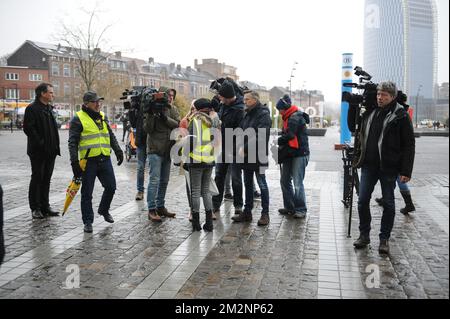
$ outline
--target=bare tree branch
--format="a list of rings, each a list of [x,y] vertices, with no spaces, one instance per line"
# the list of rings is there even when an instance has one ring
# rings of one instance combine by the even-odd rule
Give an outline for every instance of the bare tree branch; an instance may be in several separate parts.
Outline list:
[[[58,41],[64,44],[74,52],[80,76],[87,90],[91,90],[96,87],[101,69],[108,69],[107,61],[111,53],[108,53],[109,50],[102,50],[100,49],[105,40],[105,35],[112,25],[108,25],[102,28],[98,28],[95,22],[100,20],[97,15],[98,11],[97,5],[93,10],[80,9],[88,18],[87,29],[81,29],[80,24],[74,25],[69,25],[62,20],[60,24],[62,30],[57,37]]]

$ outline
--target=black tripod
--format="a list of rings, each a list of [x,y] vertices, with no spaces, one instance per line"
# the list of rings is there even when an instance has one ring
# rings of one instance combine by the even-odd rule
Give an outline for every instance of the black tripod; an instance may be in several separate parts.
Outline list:
[[[359,178],[357,170],[353,168],[354,148],[347,144],[346,144],[342,152],[343,155],[342,159],[344,163],[344,174],[343,197],[342,202],[346,208],[350,208],[353,198],[353,187],[356,187],[356,192],[359,197]]]
[[[354,142],[354,147],[346,144],[342,151],[343,153],[344,171],[343,204],[349,210],[348,233],[348,238],[351,238],[351,227],[353,207],[353,200],[354,188],[356,188],[357,195],[359,196],[359,187],[360,183],[357,169],[354,164],[355,160],[358,160],[355,157],[355,148],[357,148],[359,144],[360,127],[362,119],[361,112],[361,107],[358,105],[350,105],[349,113],[348,122],[349,129],[353,132],[355,137]],[[353,108],[353,112],[350,112]]]
[[[359,197],[359,178],[357,169],[353,167],[354,155],[354,148],[347,144],[342,151],[343,155],[342,159],[344,163],[344,177],[343,194],[343,198],[342,202],[349,211],[348,234],[348,238],[351,238],[351,226],[353,206],[353,189],[356,188],[356,192]]]

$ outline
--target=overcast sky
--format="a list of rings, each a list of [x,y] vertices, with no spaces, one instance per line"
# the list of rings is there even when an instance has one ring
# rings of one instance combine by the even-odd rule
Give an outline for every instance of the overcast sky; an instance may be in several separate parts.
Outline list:
[[[114,24],[108,34],[109,48],[122,51],[123,55],[144,59],[152,57],[158,62],[180,64],[184,67],[194,65],[194,59],[215,58],[230,65],[236,66],[241,80],[248,80],[265,86],[269,89],[273,86],[287,86],[294,61],[298,62],[292,83],[293,89],[318,89],[324,92],[326,101],[340,101],[341,53],[354,52],[354,64],[363,66],[363,42],[364,0],[262,0],[258,1],[228,0],[217,1],[205,0],[166,0],[162,1],[114,0],[104,0],[96,2],[102,12],[99,25]],[[80,0],[0,0],[0,56],[14,51],[26,40],[54,43],[54,38],[61,18],[68,22],[82,24],[83,19],[79,7],[91,9],[95,6],[94,1]],[[449,34],[448,0],[436,0],[438,5],[439,31],[439,83],[449,81]]]

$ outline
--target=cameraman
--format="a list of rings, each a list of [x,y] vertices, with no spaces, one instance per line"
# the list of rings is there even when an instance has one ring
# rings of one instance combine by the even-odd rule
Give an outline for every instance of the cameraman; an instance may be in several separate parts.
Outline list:
[[[222,123],[221,129],[222,137],[222,158],[217,162],[215,170],[215,181],[220,194],[213,196],[213,219],[217,219],[220,213],[220,209],[223,198],[225,178],[227,173],[228,167],[231,165],[233,195],[233,201],[236,215],[242,214],[243,201],[242,194],[243,190],[242,181],[242,175],[240,166],[235,163],[236,153],[236,141],[233,141],[233,150],[225,150],[226,144],[226,129],[231,130],[237,129],[244,116],[244,107],[243,96],[235,91],[236,84],[229,80],[223,81],[218,90],[218,98],[220,101],[220,106],[219,117]]]
[[[176,96],[176,90],[161,87],[159,91],[167,93],[168,97],[168,101],[164,107],[160,109],[151,109],[144,117],[144,129],[147,134],[147,154],[150,170],[150,175],[147,192],[148,214],[149,221],[157,222],[161,222],[161,216],[174,218],[175,214],[168,211],[165,207],[165,197],[170,175],[171,158],[170,157],[170,150],[174,143],[170,138],[171,131],[179,126],[180,117],[177,108],[172,104]]]
[[[371,216],[369,204],[374,187],[379,180],[381,185],[384,207],[381,223],[379,254],[389,254],[389,240],[395,219],[395,203],[394,192],[397,176],[400,175],[401,182],[406,183],[411,179],[415,153],[415,141],[412,123],[405,109],[397,103],[397,86],[391,82],[381,82],[377,88],[377,102],[378,106],[367,110],[362,116],[361,127],[359,135],[359,141],[356,146],[354,167],[361,168],[361,179],[359,193],[358,208],[360,223],[360,237],[354,243],[355,249],[361,249],[370,244]],[[351,114],[356,114],[358,105],[350,105],[348,126],[351,132],[355,132],[355,117],[350,118]]]

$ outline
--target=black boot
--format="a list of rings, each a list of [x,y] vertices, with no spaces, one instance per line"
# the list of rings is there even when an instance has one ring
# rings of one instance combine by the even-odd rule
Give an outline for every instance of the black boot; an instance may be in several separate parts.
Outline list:
[[[415,207],[412,201],[412,200],[410,192],[405,192],[401,191],[401,194],[403,198],[406,205],[404,208],[400,209],[400,212],[405,215],[406,215],[411,212],[415,211]]]
[[[370,237],[368,235],[360,234],[360,236],[353,244],[356,249],[360,249],[364,248],[368,245],[370,244]]]
[[[207,211],[206,214],[206,221],[204,225],[203,224],[203,229],[208,232],[212,232],[213,230],[213,222],[212,213],[211,211]]]
[[[201,231],[200,219],[199,214],[198,212],[193,212],[192,215],[192,225],[193,231]]]
[[[379,206],[384,206],[383,198],[382,197],[380,198],[375,198],[375,200]]]

